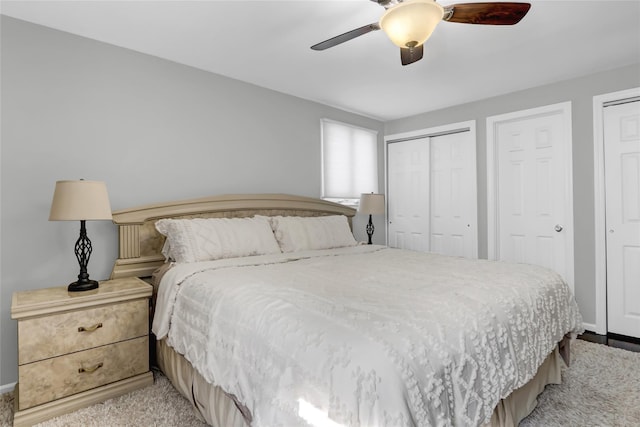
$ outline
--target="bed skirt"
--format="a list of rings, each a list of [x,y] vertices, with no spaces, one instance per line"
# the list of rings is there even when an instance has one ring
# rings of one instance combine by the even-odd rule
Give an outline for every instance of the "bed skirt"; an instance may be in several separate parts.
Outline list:
[[[251,423],[251,413],[232,396],[224,392],[221,388],[208,384],[204,379],[183,356],[174,351],[163,339],[157,342],[157,362],[159,367],[179,392],[192,403],[198,416],[205,422],[214,427],[249,427]],[[502,426],[506,427],[517,426],[521,420],[530,414],[537,405],[537,397],[544,389],[547,384],[560,384],[562,360],[558,345],[547,357],[534,376],[529,382],[500,401],[494,410],[490,422],[482,427]]]

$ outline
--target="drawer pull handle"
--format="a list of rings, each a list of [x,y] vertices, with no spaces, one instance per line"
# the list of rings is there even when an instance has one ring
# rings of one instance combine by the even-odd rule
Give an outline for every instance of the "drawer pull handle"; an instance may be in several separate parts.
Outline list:
[[[92,367],[88,368],[79,368],[78,371],[80,373],[90,373],[95,372],[95,371],[103,366],[103,362],[101,362],[96,365]]]
[[[89,327],[82,327],[84,326],[78,327],[78,332],[92,332],[103,326],[103,324],[101,323],[99,323]]]

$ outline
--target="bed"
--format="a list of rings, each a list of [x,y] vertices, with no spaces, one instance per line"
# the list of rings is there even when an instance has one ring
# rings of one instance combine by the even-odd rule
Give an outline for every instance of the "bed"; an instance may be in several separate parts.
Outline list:
[[[153,205],[113,212],[120,233],[119,254],[111,278],[133,276],[148,278],[154,285],[153,319],[157,364],[205,422],[214,426],[345,426],[516,425],[535,408],[537,395],[550,383],[559,383],[562,362],[568,363],[569,341],[582,331],[582,321],[572,293],[558,275],[541,267],[413,252],[355,242],[349,228],[356,210],[314,198],[277,194],[219,196]]]

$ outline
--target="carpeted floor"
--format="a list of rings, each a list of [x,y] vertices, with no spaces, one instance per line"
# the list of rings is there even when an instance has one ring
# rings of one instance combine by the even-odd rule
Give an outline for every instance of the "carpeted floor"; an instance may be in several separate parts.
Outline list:
[[[577,339],[572,346],[572,366],[563,371],[563,385],[548,385],[539,398],[539,404],[535,411],[521,423],[520,427],[552,427],[556,426],[595,427],[617,427],[640,426],[640,354],[588,342]],[[83,426],[168,426],[200,427],[204,426],[193,413],[190,404],[180,396],[161,373],[155,373],[155,384],[149,387],[48,421],[37,425],[42,427]],[[13,393],[8,393],[0,396],[0,427],[12,426]]]

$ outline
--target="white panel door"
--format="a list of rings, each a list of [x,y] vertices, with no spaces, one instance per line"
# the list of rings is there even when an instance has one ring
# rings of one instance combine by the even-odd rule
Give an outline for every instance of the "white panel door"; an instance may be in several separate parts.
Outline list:
[[[475,143],[468,132],[455,133],[432,137],[430,141],[430,160],[431,168],[430,178],[431,208],[430,239],[431,251],[447,255],[460,256],[471,258],[477,257],[477,246],[475,238],[476,209],[475,158]]]
[[[629,336],[640,338],[640,101],[605,107],[604,112],[605,190],[606,195],[607,305],[608,331]]]
[[[388,183],[388,244],[392,247],[421,251],[429,251],[429,161],[428,138],[418,139],[388,144],[388,172],[387,177]]]
[[[573,287],[573,252],[572,229],[571,199],[570,116],[569,108],[555,108],[551,106],[488,119],[493,134],[488,139],[488,144],[496,151],[488,153],[489,159],[495,159],[496,165],[490,165],[488,171],[495,174],[489,185],[494,187],[489,192],[495,196],[488,203],[495,208],[495,214],[490,216],[490,224],[495,223],[494,235],[487,236],[495,242],[496,247],[490,249],[490,257],[501,260],[545,266],[556,271]]]

